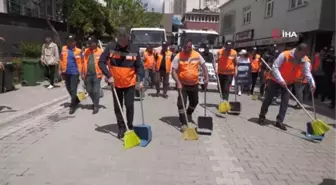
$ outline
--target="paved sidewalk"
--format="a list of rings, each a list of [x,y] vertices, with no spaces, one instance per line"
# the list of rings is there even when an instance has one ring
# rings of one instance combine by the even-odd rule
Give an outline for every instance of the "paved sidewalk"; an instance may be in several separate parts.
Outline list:
[[[45,87],[49,84],[46,81],[37,86],[29,86],[25,87],[19,86],[17,90],[8,92],[6,93],[0,94],[0,116],[1,118],[0,125],[6,120],[14,118],[18,116],[26,113],[32,110],[38,106],[52,101],[58,98],[64,97],[67,93],[63,83],[57,83],[58,87],[52,89],[48,89]]]
[[[92,115],[87,106],[82,106],[72,117],[67,114],[68,110],[57,104],[48,108],[48,114],[41,115],[18,124],[16,130],[1,129],[0,135],[7,135],[0,142],[0,185],[23,185],[32,184],[40,185],[44,184],[55,185],[109,185],[113,184],[124,185],[213,185],[221,184],[230,185],[326,185],[321,183],[330,179],[335,183],[335,130],[331,131],[323,142],[315,143],[305,140],[301,132],[309,120],[302,111],[289,109],[286,123],[292,127],[286,133],[271,125],[262,127],[254,123],[260,108],[260,102],[251,100],[249,96],[242,96],[237,99],[242,102],[243,108],[240,116],[227,115],[215,116],[217,104],[219,100],[218,94],[208,92],[209,115],[213,117],[215,123],[213,136],[203,136],[197,141],[183,141],[182,135],[178,130],[178,123],[176,103],[177,92],[169,91],[170,99],[155,98],[148,95],[144,101],[146,122],[152,125],[153,133],[153,140],[148,147],[144,148],[139,147],[128,150],[122,149],[122,142],[115,138],[117,130],[113,109],[111,93],[105,90],[105,96],[100,103],[105,106],[97,115]],[[274,120],[279,107],[272,106],[269,111],[268,118]],[[137,101],[135,123],[140,123],[139,104]],[[198,106],[194,116],[194,120],[203,113],[202,107]],[[324,117],[320,117],[329,122],[334,121]],[[203,103],[201,92],[199,104]],[[91,103],[89,100],[83,104]]]

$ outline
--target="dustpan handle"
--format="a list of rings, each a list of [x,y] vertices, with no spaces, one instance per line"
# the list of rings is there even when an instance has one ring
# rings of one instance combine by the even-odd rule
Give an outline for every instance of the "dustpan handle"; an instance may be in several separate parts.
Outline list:
[[[129,128],[126,122],[125,121],[125,116],[123,111],[121,107],[120,100],[119,99],[115,88],[114,85],[111,84],[111,87],[115,97],[120,111],[122,115],[122,118],[127,130],[129,130]]]
[[[312,120],[314,121],[314,118],[312,116],[300,102],[291,91],[287,88],[286,89],[287,91],[298,104],[305,112],[311,119]],[[263,58],[261,58],[262,61],[271,72],[272,72],[272,68],[265,62]]]
[[[206,116],[207,102],[207,95],[206,94],[207,90],[205,87],[204,94],[204,116]]]
[[[315,92],[311,91],[312,101],[312,103],[314,114],[315,121],[317,119],[316,110],[314,97],[314,93]]]
[[[142,97],[143,99],[143,91],[141,88],[140,93],[140,104],[141,110],[142,124],[144,125],[145,124],[144,113],[143,102]]]
[[[187,121],[187,125],[189,122],[186,111],[186,107],[185,107],[183,95],[182,90],[179,90],[179,92],[181,99],[183,107],[183,109],[186,121]]]
[[[235,84],[235,89],[234,87],[235,91],[235,94],[234,92],[235,96],[235,102],[237,102],[237,98],[238,88],[239,88],[236,82],[237,82],[235,77],[234,76]]]

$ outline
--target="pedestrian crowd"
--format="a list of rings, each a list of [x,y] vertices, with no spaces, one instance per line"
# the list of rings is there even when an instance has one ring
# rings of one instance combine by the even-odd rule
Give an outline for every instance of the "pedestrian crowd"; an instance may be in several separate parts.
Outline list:
[[[93,114],[98,114],[99,107],[101,84],[104,79],[117,91],[113,92],[114,110],[119,128],[118,137],[122,139],[126,130],[125,123],[129,129],[133,129],[134,105],[135,92],[143,92],[148,88],[155,88],[157,97],[159,96],[161,83],[163,84],[163,97],[168,98],[169,79],[171,75],[175,82],[178,93],[177,107],[182,131],[186,129],[189,121],[192,121],[192,115],[198,103],[199,81],[199,68],[203,73],[203,87],[207,88],[209,80],[208,71],[205,62],[212,63],[219,82],[218,87],[221,91],[223,101],[228,101],[232,82],[235,81],[235,87],[238,95],[245,93],[256,96],[255,89],[258,79],[260,83],[259,98],[262,102],[259,115],[259,124],[263,125],[270,105],[280,96],[281,101],[278,114],[276,118],[276,126],[283,130],[287,130],[284,121],[290,97],[288,89],[292,90],[300,103],[304,101],[305,93],[312,91],[310,98],[320,98],[322,102],[327,99],[331,100],[330,108],[335,108],[335,82],[336,78],[335,67],[335,50],[331,47],[325,47],[311,59],[307,56],[309,52],[309,45],[303,42],[298,43],[295,47],[281,52],[276,46],[270,47],[265,53],[259,53],[258,48],[254,47],[250,50],[241,49],[238,53],[233,47],[233,41],[226,41],[223,47],[219,50],[215,59],[207,44],[203,44],[204,52],[199,52],[193,48],[192,40],[184,40],[181,48],[168,47],[166,42],[162,43],[161,50],[155,51],[149,44],[141,57],[138,48],[131,43],[129,32],[126,28],[121,27],[116,30],[116,41],[111,42],[103,51],[98,45],[98,40],[94,37],[88,38],[88,47],[82,50],[77,47],[75,35],[68,35],[66,44],[59,53],[57,45],[52,42],[50,37],[46,38],[42,48],[41,62],[47,66],[50,83],[49,89],[54,88],[54,74],[57,68],[60,76],[64,79],[66,88],[71,98],[69,114],[74,114],[80,102],[77,94],[79,81],[84,81],[86,90],[93,103]],[[126,108],[126,121],[122,116],[122,112],[119,108],[118,101]],[[184,108],[189,101],[186,112],[187,116],[184,115]],[[0,69],[4,68],[0,62]],[[295,108],[301,108],[298,104]]]

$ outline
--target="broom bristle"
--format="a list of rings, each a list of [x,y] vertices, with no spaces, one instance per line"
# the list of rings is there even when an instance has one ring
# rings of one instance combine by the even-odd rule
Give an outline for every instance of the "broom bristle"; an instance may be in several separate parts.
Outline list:
[[[134,131],[127,131],[124,136],[124,148],[127,149],[137,146],[140,144],[140,138],[136,135]]]

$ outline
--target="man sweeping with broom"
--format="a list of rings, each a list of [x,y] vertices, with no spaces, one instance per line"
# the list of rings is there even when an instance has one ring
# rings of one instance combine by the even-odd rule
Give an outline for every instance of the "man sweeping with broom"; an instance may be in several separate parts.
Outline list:
[[[281,90],[281,101],[279,113],[276,118],[276,127],[277,127],[283,130],[287,130],[286,126],[283,123],[287,109],[290,96],[290,92],[288,90],[288,86],[293,85],[297,78],[300,78],[303,73],[310,85],[312,91],[316,90],[315,89],[315,84],[314,80],[310,71],[310,65],[309,58],[306,56],[309,50],[308,45],[304,43],[300,43],[296,48],[282,52],[274,62],[272,68],[272,75],[271,80],[268,81],[268,88],[264,99],[261,108],[259,116],[259,124],[264,126],[265,117],[273,98],[276,94],[278,90]]]
[[[118,138],[123,138],[125,133],[128,129],[133,130],[134,106],[134,99],[135,87],[137,83],[137,76],[139,81],[139,89],[143,88],[144,67],[142,63],[138,48],[129,43],[129,33],[126,28],[122,27],[117,29],[117,43],[113,43],[107,47],[100,57],[99,62],[99,66],[103,73],[108,79],[108,81],[115,90],[116,93],[113,92],[114,105],[114,109],[119,129]],[[125,101],[127,127],[126,127],[123,116],[122,111],[122,105]],[[121,104],[119,107],[119,103]],[[109,68],[108,70],[107,65]]]
[[[198,83],[199,76],[198,69],[200,65],[204,75],[204,85],[206,89],[207,87],[209,78],[208,76],[208,72],[206,67],[204,58],[196,51],[192,49],[192,41],[190,40],[185,42],[183,48],[181,52],[177,54],[172,63],[172,76],[176,83],[179,94],[177,104],[179,115],[180,122],[182,123],[181,130],[183,132],[188,128],[187,123],[192,121],[192,115],[198,103],[198,88],[199,84]],[[189,104],[188,108],[185,113],[186,102],[187,104],[187,97],[189,100]]]

